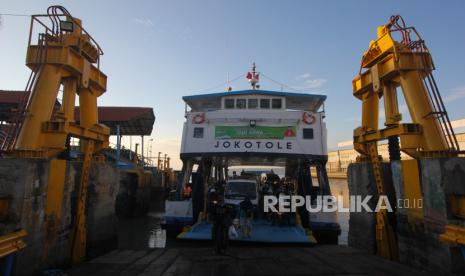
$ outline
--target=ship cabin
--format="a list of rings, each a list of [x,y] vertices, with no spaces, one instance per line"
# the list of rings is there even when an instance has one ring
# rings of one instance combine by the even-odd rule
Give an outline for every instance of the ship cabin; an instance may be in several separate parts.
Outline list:
[[[235,91],[187,96],[183,97],[186,107],[186,120],[184,124],[181,149],[181,159],[186,160],[191,159],[198,160],[202,158],[209,157],[228,160],[228,165],[284,165],[287,159],[302,159],[325,162],[327,158],[326,129],[324,107],[325,95],[259,90]]]

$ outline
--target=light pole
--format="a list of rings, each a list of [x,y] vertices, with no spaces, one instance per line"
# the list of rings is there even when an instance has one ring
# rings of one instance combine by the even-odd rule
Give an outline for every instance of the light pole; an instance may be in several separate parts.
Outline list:
[[[136,143],[135,146],[135,156],[134,160],[137,165],[138,158],[139,160],[138,155],[138,149],[139,143]]]
[[[164,157],[163,168],[166,169],[166,165],[167,155],[165,152]]]
[[[152,150],[153,142],[154,139],[152,138],[149,140],[148,151],[147,155],[150,161],[151,166],[153,166]]]
[[[132,161],[132,135],[129,136],[130,141],[129,156],[129,160]]]
[[[151,144],[151,143],[153,140],[153,138],[149,139],[146,151],[146,159],[147,159],[149,164],[152,162],[150,162],[151,160],[151,155],[150,157],[149,152]]]

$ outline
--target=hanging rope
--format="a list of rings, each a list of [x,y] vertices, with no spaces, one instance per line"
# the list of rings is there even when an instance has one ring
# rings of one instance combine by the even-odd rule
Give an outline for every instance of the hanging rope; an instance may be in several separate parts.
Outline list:
[[[305,93],[307,93],[306,91],[300,90],[295,88],[291,86],[280,82],[273,79],[266,75],[262,73],[261,74],[262,76],[272,82],[278,85],[282,88],[284,88],[284,87],[294,91]]]
[[[233,82],[234,82],[240,79],[241,78],[245,77],[245,74],[242,74],[230,80],[220,84],[216,85],[202,91],[208,92],[214,90],[215,90],[226,87],[228,85]]]

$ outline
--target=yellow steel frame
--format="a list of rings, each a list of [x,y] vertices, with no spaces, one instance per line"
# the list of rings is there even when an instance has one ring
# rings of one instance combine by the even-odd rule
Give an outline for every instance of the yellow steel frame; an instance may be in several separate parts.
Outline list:
[[[98,124],[98,118],[97,97],[101,96],[106,90],[106,76],[93,64],[96,60],[96,50],[89,40],[88,36],[82,33],[81,26],[75,28],[74,32],[57,36],[45,36],[46,46],[29,45],[25,64],[38,74],[36,83],[33,89],[30,101],[26,110],[26,115],[14,149],[21,155],[32,155],[26,152],[43,152],[37,156],[48,157],[54,157],[65,149],[67,137],[69,135],[83,139],[91,139],[97,141],[96,150],[108,146],[109,128]],[[52,118],[53,111],[59,89],[63,84],[63,103],[56,117]],[[79,125],[74,122],[75,95],[79,95],[81,124]],[[90,124],[84,126],[82,122],[87,120]],[[80,24],[80,20],[73,18],[71,19]]]
[[[440,240],[447,242],[451,244],[465,246],[465,228],[456,225],[452,225],[448,224],[450,225],[446,225],[444,233],[440,235]]]
[[[6,256],[16,252],[26,247],[26,243],[22,240],[27,234],[25,230],[21,230],[16,232],[15,232],[2,236],[0,236],[0,258],[2,258]]]
[[[414,159],[407,160],[401,160],[402,176],[404,184],[403,187],[404,191],[403,192],[405,198],[403,199],[408,200],[410,206],[407,210],[408,221],[412,223],[421,222],[423,221],[423,215],[422,208],[418,204],[422,198],[422,193],[420,179],[420,174],[418,164],[418,160]]]
[[[394,137],[400,137],[400,150],[414,158],[429,156],[449,156],[454,154],[448,143],[441,125],[436,116],[434,107],[423,79],[435,68],[429,51],[413,51],[407,46],[393,39],[390,24],[378,27],[378,39],[370,42],[369,48],[363,55],[361,65],[365,70],[352,80],[353,95],[362,101],[362,125],[354,130],[354,148],[362,155],[359,160],[368,160],[372,163],[377,189],[379,195],[385,194],[381,168],[377,148],[377,141]],[[377,222],[377,251],[379,255],[392,259],[398,259],[396,236],[387,219],[387,214],[383,211],[376,214]],[[421,189],[418,168],[416,160],[401,162],[406,197],[410,199],[421,199]],[[397,95],[397,88],[401,88],[411,118],[413,123],[407,124],[401,122],[402,116],[399,110]],[[379,117],[379,100],[384,96],[385,124],[386,128],[380,129],[378,125]],[[421,210],[413,210],[409,215],[409,221],[413,222],[422,220]]]
[[[56,233],[60,230],[59,227],[61,221],[63,197],[64,192],[66,168],[67,163],[66,160],[52,159],[50,163],[48,178],[47,192],[47,196],[45,210],[46,220],[45,239],[46,241],[44,246],[43,255],[46,256],[48,255],[48,251],[50,247],[54,245],[56,241]]]
[[[382,256],[386,258],[397,260],[398,258],[398,250],[397,246],[396,237],[393,227],[389,223],[387,210],[382,209],[376,213],[376,231],[377,251],[378,255]],[[381,161],[378,154],[377,146],[377,142],[370,142],[365,145],[369,151],[369,157],[371,161],[373,168],[374,178],[375,178],[378,195],[384,195],[385,193],[383,177],[382,176]]]
[[[98,123],[98,115],[97,98],[106,91],[107,76],[99,70],[99,56],[103,53],[95,41],[83,28],[80,20],[71,16],[63,7],[53,6],[63,12],[58,20],[65,20],[72,23],[74,27],[72,31],[55,30],[55,25],[52,30],[38,18],[56,15],[32,15],[30,34],[26,60],[26,65],[36,74],[30,97],[25,110],[25,115],[17,138],[15,142],[14,155],[22,157],[37,158],[54,158],[66,149],[68,137],[76,137],[80,139],[84,155],[80,178],[80,184],[78,193],[77,212],[74,223],[72,242],[72,261],[77,262],[82,261],[85,255],[86,247],[86,239],[85,208],[90,167],[94,154],[101,149],[108,147],[110,130],[105,126]],[[61,208],[65,178],[66,162],[59,160],[52,160],[49,175],[49,183],[47,198],[47,240],[46,249],[53,242],[57,224],[61,215]],[[38,23],[45,28],[45,32],[39,34],[39,41],[37,45],[31,45],[34,23]],[[79,96],[80,116],[80,124],[76,123],[74,117],[76,96]],[[54,112],[57,97],[60,87],[63,87],[62,104],[58,112]]]
[[[450,150],[440,124],[434,115],[434,109],[427,91],[423,82],[423,77],[434,68],[431,56],[428,52],[413,52],[394,40],[387,26],[381,26],[378,31],[379,39],[371,42],[369,50],[365,53],[362,59],[362,66],[368,69],[355,77],[352,83],[354,96],[362,101],[362,126],[354,131],[354,143],[357,150],[363,154],[369,155],[364,146],[365,139],[379,140],[394,136],[399,136],[401,140],[401,150],[413,157],[429,156],[427,152],[438,152]],[[410,124],[404,125],[400,123],[402,117],[399,111],[396,90],[399,86],[402,90],[408,109],[414,125]],[[378,129],[379,98],[384,96],[385,114],[387,129]]]
[[[85,142],[84,148],[85,147],[83,163],[82,164],[80,185],[78,190],[77,215],[75,218],[75,225],[73,233],[72,242],[72,259],[74,263],[78,263],[84,260],[86,253],[86,238],[87,236],[85,211],[87,195],[87,189],[90,167],[92,159],[92,154],[94,150],[94,140],[89,140]]]

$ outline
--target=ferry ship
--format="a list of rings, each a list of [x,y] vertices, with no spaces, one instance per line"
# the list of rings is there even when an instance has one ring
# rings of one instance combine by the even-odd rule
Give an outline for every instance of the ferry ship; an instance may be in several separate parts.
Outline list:
[[[183,232],[177,237],[187,239],[211,239],[211,225],[208,220],[207,207],[207,191],[218,182],[227,183],[224,194],[227,198],[228,189],[234,188],[233,184],[228,184],[231,179],[246,178],[230,171],[231,166],[275,166],[284,168],[285,176],[281,177],[268,173],[256,178],[258,197],[263,199],[266,184],[277,187],[284,183],[292,187],[288,193],[308,196],[327,195],[331,194],[325,165],[327,161],[327,137],[324,107],[326,96],[322,95],[278,91],[260,90],[258,84],[260,73],[255,71],[255,63],[247,78],[252,86],[250,90],[233,91],[187,96],[183,97],[186,107],[180,156],[183,162],[181,177],[173,196],[166,202],[165,225],[168,229],[185,226]],[[275,222],[276,216],[262,213],[257,215],[253,223],[252,237],[243,240],[259,242],[267,242],[312,243],[318,241],[337,242],[340,229],[335,213],[310,213],[304,208],[299,208],[297,212],[289,215],[285,224]],[[193,189],[190,197],[184,199],[182,192],[187,184]],[[263,206],[257,206],[258,212],[263,211]],[[274,194],[281,193],[274,190]]]

